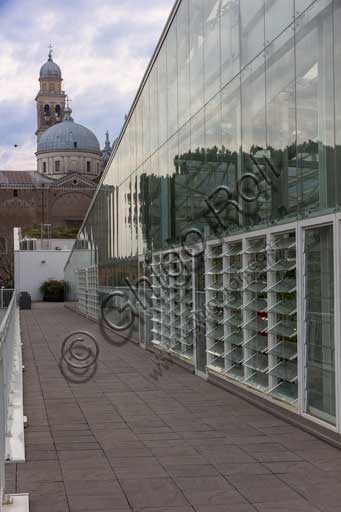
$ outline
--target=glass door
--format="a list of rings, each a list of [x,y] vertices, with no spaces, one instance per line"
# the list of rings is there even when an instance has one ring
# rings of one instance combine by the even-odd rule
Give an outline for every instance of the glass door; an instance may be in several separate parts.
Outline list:
[[[334,327],[335,313],[334,282],[334,259],[333,226],[329,225],[305,228],[304,237],[304,294],[305,348],[305,406],[306,412],[333,425],[336,424],[335,378],[335,331]]]

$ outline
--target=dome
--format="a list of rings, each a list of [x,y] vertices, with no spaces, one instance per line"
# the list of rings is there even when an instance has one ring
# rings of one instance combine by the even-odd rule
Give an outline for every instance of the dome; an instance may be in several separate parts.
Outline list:
[[[37,152],[46,151],[66,150],[87,151],[100,153],[100,145],[98,140],[94,133],[87,128],[79,124],[73,122],[71,115],[71,109],[65,109],[65,117],[63,121],[54,125],[42,133],[38,141],[37,148]]]
[[[40,78],[46,78],[50,77],[55,78],[60,78],[61,80],[61,69],[52,59],[51,51],[50,53],[47,62],[43,64],[43,65],[40,70]]]

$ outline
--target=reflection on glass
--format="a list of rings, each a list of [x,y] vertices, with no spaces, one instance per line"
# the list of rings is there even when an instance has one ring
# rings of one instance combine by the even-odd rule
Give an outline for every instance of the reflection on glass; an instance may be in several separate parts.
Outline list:
[[[159,140],[159,144],[164,143],[167,138],[168,120],[168,108],[167,99],[168,97],[166,92],[167,90],[167,65],[166,46],[164,45],[161,49],[158,58],[157,75],[158,73],[158,116]]]
[[[334,116],[333,99],[334,95],[333,74],[333,59],[332,4],[327,9],[320,11],[321,6],[318,1],[314,6],[307,11],[296,25],[296,66],[297,122],[297,164],[300,183],[299,202],[303,210],[323,209],[335,203],[334,148]]]
[[[189,16],[188,12],[189,8],[188,4],[188,0],[183,0],[180,5],[176,16],[177,28],[177,44],[178,66],[178,92],[179,114],[179,128],[190,118],[190,69],[189,65],[190,61],[189,30]]]
[[[334,12],[333,16],[334,22],[334,66],[335,88],[335,141],[336,145],[335,149],[336,155],[336,169],[339,169],[341,165],[341,32],[340,28],[341,24],[341,2],[336,2],[334,5]],[[336,172],[336,204],[341,206],[341,173]]]
[[[267,167],[267,175],[271,190],[271,218],[282,218],[292,213],[295,214],[297,209],[297,192],[298,184],[296,166],[296,131],[295,108],[295,64],[294,41],[294,28],[290,28],[269,45],[266,51],[266,72],[267,102],[266,114],[267,120],[267,153],[272,167]]]
[[[265,40],[267,45],[270,42],[282,32],[289,24],[293,22],[294,16],[294,0],[265,0]]]
[[[243,156],[242,160],[243,170],[243,174],[254,175],[254,179],[243,179],[241,186],[242,196],[249,200],[242,200],[243,214],[243,225],[250,225],[259,223],[270,217],[270,210],[271,200],[269,183],[264,179],[264,175],[262,174],[263,158],[268,156],[266,149],[266,121],[265,98],[265,58],[263,54],[253,60],[242,72],[241,77],[242,105],[242,142]],[[258,186],[256,180],[260,181]]]
[[[204,45],[203,16],[203,0],[189,0],[189,12],[190,34],[190,91],[191,111],[191,115],[194,115],[202,106],[204,102],[204,75],[203,71],[204,61]]]
[[[239,29],[239,0],[223,0],[221,4],[221,23],[220,27],[221,51],[221,80],[223,86],[230,81],[240,70],[240,52]]]
[[[312,228],[305,231],[305,316],[306,330],[306,364],[307,412],[328,422],[335,424],[335,350],[334,327],[334,270],[333,247],[333,226],[324,226],[319,228]]]
[[[220,88],[221,83],[220,76],[220,32],[219,28],[220,22],[221,4],[221,0],[204,0],[204,73],[205,85],[204,89],[206,102],[217,93]]]
[[[241,42],[242,46],[241,50],[242,62],[242,66],[246,65],[264,49],[265,38],[264,25],[264,0],[240,0],[241,34]]]
[[[177,35],[176,24],[173,24],[169,31],[167,39],[167,75],[168,107],[168,136],[174,134],[178,127],[178,94],[177,89],[178,85],[177,62]]]

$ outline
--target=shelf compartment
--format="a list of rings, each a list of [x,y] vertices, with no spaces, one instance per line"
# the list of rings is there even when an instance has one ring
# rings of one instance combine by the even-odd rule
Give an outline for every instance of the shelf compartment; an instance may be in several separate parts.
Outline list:
[[[293,362],[289,361],[282,361],[268,371],[268,373],[272,376],[288,382],[293,383],[297,381],[297,364]]]
[[[216,342],[218,343],[214,343],[210,348],[209,346],[208,351],[207,349],[208,354],[212,355],[216,357],[225,357],[225,350],[224,343],[222,342]]]
[[[248,254],[252,254],[263,253],[267,251],[266,240],[266,238],[259,238],[255,239],[251,239],[247,241],[247,246],[244,252],[244,253]]]
[[[266,311],[267,307],[267,301],[264,299],[254,298],[254,299],[244,306],[241,309],[254,312],[258,312],[262,313]]]
[[[250,386],[262,392],[267,392],[268,390],[268,378],[267,374],[261,373],[255,371],[251,376],[247,378],[245,382]]]
[[[227,256],[236,256],[241,255],[243,251],[242,248],[242,243],[240,242],[236,242],[234,243],[230,243],[224,251],[222,256],[226,257]]]
[[[280,358],[285,359],[289,361],[294,361],[297,357],[297,342],[283,341],[270,348],[269,353],[270,354]]]
[[[240,347],[236,347],[231,350],[231,351],[226,353],[225,356],[227,358],[233,363],[236,364],[240,364],[243,362],[244,358],[243,349]]]
[[[230,317],[225,320],[224,319],[224,323],[236,328],[237,328],[241,327],[242,323],[243,322],[241,317],[238,315],[231,315]]]
[[[298,388],[297,383],[291,383],[284,381],[282,381],[269,391],[269,393],[272,397],[285,402],[292,405],[297,401],[298,397]]]
[[[208,368],[218,373],[224,373],[225,371],[225,363],[223,358],[216,358],[208,364]]]
[[[222,246],[218,245],[220,246],[210,246],[208,252],[208,258],[211,259],[218,259],[222,257],[223,255],[223,253]]]
[[[226,371],[226,375],[235,380],[237,380],[241,382],[244,380],[244,369],[242,365],[234,365]]]
[[[268,321],[264,320],[257,316],[256,316],[251,319],[241,326],[244,329],[257,332],[260,333],[266,333],[268,328]]]
[[[241,310],[243,306],[242,298],[238,298],[237,300],[233,301],[229,300],[225,302],[224,301],[224,306],[230,309],[237,310]]]
[[[206,273],[206,275],[211,276],[220,275],[224,272],[223,271],[220,265],[219,268],[216,267],[208,270]]]
[[[243,344],[244,348],[257,352],[264,353],[266,353],[268,349],[268,340],[267,336],[262,336],[257,334],[247,339]]]
[[[282,315],[292,316],[293,315],[297,312],[297,308],[296,301],[294,300],[281,300],[270,307],[265,311],[269,313],[271,313],[269,312],[276,313]]]
[[[296,280],[292,279],[283,279],[266,289],[267,292],[272,293],[292,293],[296,291]]]
[[[261,293],[265,291],[266,291],[267,285],[267,283],[262,281],[254,281],[243,288],[244,291],[248,291],[256,293]]]
[[[260,353],[257,352],[250,357],[244,361],[244,365],[248,368],[252,370],[254,370],[260,373],[267,373],[269,369],[268,360],[268,356],[264,354]]]
[[[242,346],[243,342],[243,334],[241,330],[239,331],[240,330],[236,331],[235,331],[225,337],[225,341],[231,344],[238,346]]]
[[[242,270],[240,266],[236,266],[232,265],[229,267],[227,267],[223,269],[223,273],[226,274],[238,274],[242,272]]]
[[[295,236],[281,235],[283,236],[275,236],[274,239],[274,246],[272,250],[292,249],[296,247],[296,241]]]
[[[296,260],[292,260],[288,258],[287,259],[283,259],[279,260],[272,265],[270,265],[267,269],[267,271],[280,272],[285,272],[296,269]]]
[[[297,335],[297,323],[289,320],[282,320],[278,322],[273,326],[274,327],[269,328],[268,333],[271,334],[283,337],[290,338],[295,338]]]

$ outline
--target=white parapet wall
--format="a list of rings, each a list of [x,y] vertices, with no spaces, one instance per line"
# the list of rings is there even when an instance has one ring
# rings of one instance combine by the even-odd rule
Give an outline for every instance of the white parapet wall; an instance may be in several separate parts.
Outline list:
[[[5,480],[6,466],[11,463],[25,463],[24,426],[23,404],[22,353],[22,344],[20,328],[19,311],[16,302],[16,296],[14,291],[12,299],[2,319],[0,326],[0,512],[29,512],[29,494],[10,495],[6,493]]]
[[[27,251],[15,250],[14,255],[14,260],[15,286],[18,294],[23,291],[29,292],[33,301],[37,301],[42,300],[42,295],[40,291],[40,287],[43,282],[51,279],[56,280],[64,280],[64,267],[70,254],[70,250],[47,250]]]

